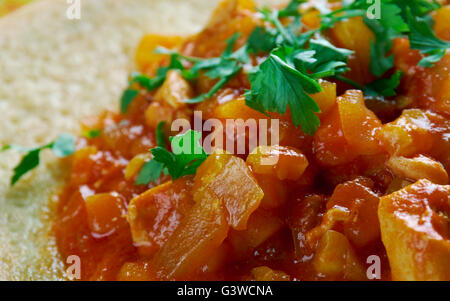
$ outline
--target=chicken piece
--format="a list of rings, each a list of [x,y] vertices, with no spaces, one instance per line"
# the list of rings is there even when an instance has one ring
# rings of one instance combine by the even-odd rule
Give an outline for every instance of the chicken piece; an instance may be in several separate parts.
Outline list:
[[[190,120],[192,112],[188,107],[185,100],[192,98],[193,94],[192,88],[191,88],[189,83],[184,79],[178,70],[170,70],[167,74],[165,81],[155,94],[154,100],[147,108],[145,112],[145,119],[148,126],[156,128],[160,121],[164,121],[168,124],[171,124],[174,119],[183,119]]]
[[[424,179],[391,194],[381,198],[378,212],[381,228],[382,240],[385,246],[390,264],[392,277],[393,280],[450,280],[450,185],[436,185]]]
[[[193,96],[193,92],[190,84],[186,81],[178,70],[170,70],[167,74],[165,80],[163,84],[158,90],[154,97],[156,101],[166,104],[175,109],[185,108],[187,105],[185,101]]]
[[[420,155],[418,156],[413,158],[397,157],[391,157],[386,164],[391,170],[395,175],[408,179],[415,180],[426,179],[434,183],[439,184],[448,184],[448,175],[442,164],[430,158]]]
[[[394,121],[384,125],[377,135],[384,147],[391,155],[402,156],[408,156],[420,153],[426,153],[431,149],[433,142],[433,137],[429,134],[433,133],[435,127],[433,122],[429,113],[418,109],[409,109],[403,111],[402,115]]]
[[[380,234],[377,212],[379,197],[371,191],[370,187],[372,183],[369,179],[363,178],[358,179],[341,184],[336,187],[326,206],[327,210],[321,224],[307,233],[307,237],[308,243],[312,246],[329,230],[333,229],[335,230],[340,229],[351,242],[357,247],[363,247],[379,238]]]

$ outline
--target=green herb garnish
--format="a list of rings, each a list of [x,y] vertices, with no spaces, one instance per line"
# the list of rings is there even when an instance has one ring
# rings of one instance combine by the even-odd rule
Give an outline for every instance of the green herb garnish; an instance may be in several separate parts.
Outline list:
[[[208,156],[200,143],[201,133],[189,129],[187,132],[170,138],[172,152],[161,146],[158,146],[152,149],[153,159],[145,164],[142,168],[137,178],[136,183],[138,185],[147,184],[152,181],[156,181],[164,170],[175,180],[186,175],[195,174],[197,169]]]
[[[45,149],[51,149],[54,154],[58,157],[65,157],[71,155],[75,150],[75,140],[73,136],[69,134],[63,133],[53,142],[39,147],[33,148],[26,148],[21,146],[13,145],[8,145],[1,148],[0,151],[3,151],[11,149],[15,149],[21,152],[25,153],[18,165],[14,169],[14,173],[12,178],[10,184],[13,185],[22,177],[27,173],[38,166],[40,162],[40,152]]]
[[[85,131],[82,134],[83,137],[90,139],[96,138],[100,136],[101,134],[101,130],[99,129],[93,129]]]

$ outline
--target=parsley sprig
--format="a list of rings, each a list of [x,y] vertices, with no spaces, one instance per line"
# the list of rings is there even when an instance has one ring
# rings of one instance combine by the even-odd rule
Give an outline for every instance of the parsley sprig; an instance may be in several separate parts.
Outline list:
[[[136,180],[136,185],[145,185],[156,180],[160,177],[162,172],[169,174],[173,180],[175,180],[186,175],[195,174],[197,169],[208,156],[206,152],[200,144],[201,133],[191,130],[189,130],[184,133],[176,136],[170,137],[171,147],[171,151],[167,150],[164,145],[160,145],[150,150],[153,156],[152,160],[146,163],[140,171]]]
[[[441,40],[434,35],[428,13],[440,7],[437,3],[424,0],[381,0],[381,19],[370,19],[366,13],[372,4],[364,0],[356,0],[333,12],[324,6],[315,6],[320,12],[321,23],[318,29],[305,29],[301,22],[302,14],[299,9],[299,5],[307,1],[301,0],[293,0],[282,10],[263,8],[259,10],[262,19],[266,22],[265,26],[257,26],[250,36],[246,45],[233,52],[236,40],[240,36],[236,34],[227,41],[227,47],[220,57],[205,59],[185,56],[174,51],[158,48],[156,52],[171,55],[171,65],[159,69],[155,78],[151,79],[143,75],[133,76],[129,87],[137,83],[149,91],[161,85],[168,70],[177,68],[187,80],[197,80],[201,71],[208,77],[217,81],[209,91],[194,98],[185,100],[188,103],[198,103],[210,98],[233,78],[243,70],[243,66],[249,63],[249,54],[267,55],[260,65],[248,72],[251,88],[245,95],[247,105],[266,114],[270,112],[284,113],[289,109],[295,126],[301,126],[304,132],[312,135],[320,124],[316,114],[320,110],[309,94],[320,92],[319,78],[334,78],[350,83],[363,90],[369,96],[394,97],[402,76],[402,72],[393,72],[394,58],[391,52],[393,39],[400,36],[409,36],[412,49],[418,49],[427,56],[418,64],[428,68],[441,59],[449,47],[449,43]],[[371,42],[370,71],[377,79],[364,87],[342,75],[348,70],[347,61],[352,52],[348,50],[336,47],[320,36],[322,32],[333,27],[336,23],[346,19],[361,16],[376,38]],[[138,90],[130,88],[123,93],[122,110],[125,110],[131,100],[137,96]]]
[[[365,14],[363,19],[365,23],[371,30],[374,34],[375,38],[371,43],[370,70],[373,75],[377,77],[381,77],[394,67],[394,57],[391,53],[394,38],[404,36],[408,37],[412,49],[418,49],[422,53],[426,55],[417,65],[424,67],[431,67],[442,58],[450,47],[450,43],[437,38],[432,29],[432,20],[429,14],[430,12],[439,8],[441,6],[436,1],[416,0],[380,0],[380,18],[376,19],[371,19]],[[388,97],[395,95],[395,90],[400,83],[401,74],[396,72],[388,79],[378,79],[369,85],[367,89],[371,96],[379,95]],[[351,10],[356,9],[367,10],[372,4],[362,0],[356,0],[345,8]]]
[[[16,145],[7,145],[1,148],[0,147],[0,151],[4,151],[14,149],[19,151],[25,153],[18,165],[14,169],[14,173],[12,178],[10,184],[13,185],[21,178],[27,173],[38,166],[40,162],[40,154],[42,150],[47,149],[51,149],[54,155],[61,158],[66,157],[74,153],[75,149],[75,139],[71,134],[63,133],[54,141],[50,143],[46,144],[42,146],[32,148],[28,148]]]

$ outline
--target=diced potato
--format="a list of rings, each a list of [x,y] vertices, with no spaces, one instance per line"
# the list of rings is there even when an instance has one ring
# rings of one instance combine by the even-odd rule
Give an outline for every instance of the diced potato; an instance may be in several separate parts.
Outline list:
[[[352,18],[336,23],[334,27],[330,31],[330,33],[335,45],[342,48],[350,49],[355,51],[354,55],[349,60],[348,65],[352,71],[347,72],[345,75],[362,84],[368,83],[372,81],[373,77],[370,72],[370,42],[374,40],[374,36],[371,30],[363,22],[362,18],[358,17],[359,18]]]
[[[306,25],[308,29],[314,29],[319,28],[321,24],[320,11],[316,10],[311,10],[303,14],[301,19],[302,23]]]
[[[382,127],[381,122],[373,112],[365,107],[363,93],[358,90],[347,90],[345,94],[337,99],[338,108],[343,132],[345,138],[350,146],[353,147],[358,155],[371,155],[380,153],[381,149],[378,140],[374,137],[374,133]]]
[[[162,247],[174,232],[193,205],[192,196],[190,192],[192,188],[192,177],[184,177],[172,182],[167,182],[157,186],[143,193],[132,199],[128,207],[128,218],[134,243],[138,248],[139,253],[143,256],[151,256]]]
[[[235,253],[238,257],[248,255],[252,250],[260,245],[277,232],[284,226],[283,221],[275,215],[269,211],[261,209],[259,209],[253,213],[248,221],[247,229],[240,231],[230,231],[229,238],[234,249]]]
[[[242,96],[238,98],[227,102],[226,102],[215,107],[212,117],[223,119],[244,119],[242,120],[253,119],[257,120],[262,119],[267,119],[267,116],[251,108],[245,104],[245,98]]]
[[[212,195],[220,199],[223,203],[228,213],[227,217],[229,225],[235,229],[240,230],[246,229],[247,221],[250,216],[259,206],[264,194],[262,190],[258,185],[250,170],[244,160],[219,150],[210,155],[197,170],[193,192],[195,201],[198,202]]]
[[[135,60],[139,70],[150,74],[154,74],[161,63],[166,57],[167,60],[168,56],[167,55],[159,54],[155,54],[154,51],[158,46],[165,47],[171,49],[180,45],[184,38],[177,36],[166,36],[150,34],[143,37],[137,49]]]
[[[386,249],[391,269],[392,280],[450,280],[450,185],[443,186],[434,184],[427,180],[420,180],[414,184],[381,198],[378,212],[381,228],[382,240]]]
[[[170,70],[167,74],[164,82],[155,95],[155,100],[168,105],[176,109],[185,108],[187,105],[185,100],[192,98],[193,94],[192,88],[191,88],[189,83],[186,81],[178,70]]]
[[[356,256],[354,251],[351,246],[346,237],[342,234],[332,230],[328,230],[322,237],[319,243],[313,262],[313,264],[317,272],[322,274],[328,277],[355,281],[356,280],[367,280],[364,268]]]
[[[276,145],[274,146],[259,146],[252,151],[247,158],[247,162],[251,167],[254,173],[262,175],[276,175],[279,180],[298,180],[303,174],[308,165],[308,160],[302,153],[302,152],[292,147],[289,147]]]
[[[385,148],[391,155],[404,156],[408,156],[420,153],[426,153],[431,149],[433,142],[433,138],[431,134],[434,130],[433,122],[430,119],[429,113],[418,109],[409,109],[403,111],[402,115],[399,118],[392,122],[384,125],[377,135]]]
[[[343,222],[342,228],[345,235],[356,247],[363,247],[374,241],[380,237],[380,230],[377,212],[378,208],[379,198],[371,189],[364,184],[365,178],[346,182],[337,186],[334,191],[327,204],[327,208],[331,208],[340,207],[347,208],[350,214],[348,219]]]
[[[99,236],[102,236],[110,234],[115,231],[115,229],[126,223],[126,208],[124,200],[116,193],[102,193],[89,196],[86,199],[86,207],[89,227],[92,233]]]
[[[252,269],[251,272],[253,280],[258,281],[289,281],[290,279],[289,275],[288,275],[282,271],[274,270],[266,266],[261,266]]]
[[[450,5],[446,5],[448,6],[444,6],[439,9],[434,13],[433,18],[435,22],[434,27],[435,32],[438,37],[445,40],[450,41],[450,22],[447,21],[450,20]]]
[[[397,157],[391,157],[386,164],[391,170],[395,175],[405,178],[409,179],[414,180],[426,179],[434,183],[439,184],[448,184],[448,175],[442,164],[430,158],[420,155],[418,156],[413,158]]]
[[[336,84],[325,80],[319,80],[319,84],[320,84],[323,90],[322,91],[315,94],[309,95],[312,97],[319,107],[321,111],[320,115],[322,116],[330,111],[333,106],[335,105],[336,101]]]
[[[188,279],[190,275],[195,274],[199,267],[207,263],[209,259],[219,247],[227,236],[229,226],[226,220],[226,213],[221,200],[210,195],[210,198],[204,198],[196,203],[164,245],[155,255],[151,265],[162,279]]]

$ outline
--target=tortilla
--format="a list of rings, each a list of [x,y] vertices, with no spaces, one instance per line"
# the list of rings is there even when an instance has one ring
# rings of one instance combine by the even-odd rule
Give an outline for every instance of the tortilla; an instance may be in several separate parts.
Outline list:
[[[69,5],[63,0],[42,0],[26,6],[0,20],[0,107],[1,117],[0,146],[11,143],[26,146],[42,145],[51,141],[63,131],[77,133],[80,119],[99,113],[106,109],[117,110],[120,95],[127,82],[127,76],[134,67],[133,55],[140,39],[146,33],[175,34],[192,34],[202,29],[219,0],[135,0],[126,2],[118,0],[81,0],[81,20],[70,20],[65,16]],[[46,151],[42,153],[40,166],[11,188],[9,184],[13,169],[21,156],[15,151],[0,153],[0,280],[64,280],[63,263],[59,257],[51,233],[52,197],[64,181],[70,167],[66,162],[56,159]],[[265,5],[287,2],[278,0],[264,0]]]

